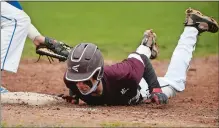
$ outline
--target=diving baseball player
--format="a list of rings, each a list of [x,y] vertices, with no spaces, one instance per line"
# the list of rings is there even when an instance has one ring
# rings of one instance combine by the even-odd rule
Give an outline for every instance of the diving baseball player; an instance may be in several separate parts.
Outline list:
[[[218,30],[218,24],[214,19],[204,15],[198,11],[190,8],[186,10],[186,18],[184,30],[173,53],[168,69],[164,77],[157,77],[151,64],[149,59],[151,55],[156,56],[156,47],[154,50],[156,36],[152,30],[147,30],[144,34],[142,42],[135,52],[130,54],[127,59],[123,60],[122,62],[111,65],[104,66],[104,61],[100,49],[95,45],[91,43],[81,43],[74,47],[71,51],[67,61],[67,68],[64,77],[64,81],[67,87],[70,91],[70,96],[60,95],[65,100],[74,104],[78,104],[80,99],[88,104],[97,105],[101,105],[105,104],[110,105],[129,105],[149,102],[160,104],[165,104],[168,102],[168,98],[175,96],[177,92],[181,92],[185,89],[186,79],[186,74],[194,51],[197,44],[198,35],[204,32],[216,33]]]

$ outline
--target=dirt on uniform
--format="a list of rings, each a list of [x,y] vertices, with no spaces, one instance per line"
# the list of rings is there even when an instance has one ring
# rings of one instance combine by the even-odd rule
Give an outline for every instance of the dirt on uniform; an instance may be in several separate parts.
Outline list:
[[[218,56],[209,56],[211,57],[195,58],[191,61],[191,66],[187,76],[187,81],[186,88],[183,93],[178,93],[176,97],[169,99],[169,104],[160,106],[152,104],[143,104],[136,106],[89,106],[85,104],[79,105],[74,105],[67,103],[50,106],[34,106],[11,104],[5,104],[1,106],[1,124],[6,127],[17,126],[34,127],[32,126],[42,127],[51,126],[74,127],[78,126],[97,127],[97,126],[106,127],[131,126],[131,127],[142,126],[167,126],[185,126],[198,127],[203,126],[214,127],[218,127],[218,60]],[[68,90],[63,82],[63,78],[66,66],[66,63],[55,62],[51,64],[46,60],[41,60],[37,63],[34,63],[37,59],[27,59],[21,61],[17,74],[10,73],[3,71],[1,75],[2,81],[2,85],[11,91],[22,91],[35,92],[55,95],[63,93],[68,95]],[[169,61],[162,61],[154,60],[152,63],[158,76],[163,76],[168,68]],[[111,64],[112,62],[108,62],[106,63]]]

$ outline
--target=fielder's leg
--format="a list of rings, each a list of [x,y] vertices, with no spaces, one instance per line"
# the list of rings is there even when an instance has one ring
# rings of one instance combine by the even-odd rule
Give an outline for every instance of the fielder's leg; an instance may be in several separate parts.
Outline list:
[[[187,71],[189,67],[190,62],[193,56],[193,52],[194,52],[197,41],[198,34],[199,34],[206,31],[214,33],[218,31],[218,26],[215,20],[209,17],[204,15],[198,11],[193,9],[187,9],[186,12],[186,18],[185,27],[183,32],[181,35],[177,45],[172,55],[172,57],[167,71],[165,76],[163,77],[159,77],[158,80],[161,86],[163,91],[168,97],[172,97],[175,96],[176,92],[179,91],[179,92],[184,90],[185,88]]]
[[[28,28],[30,24],[30,19],[28,15],[23,11],[18,9],[11,5],[5,2],[1,2],[1,70],[4,70],[16,73],[19,65],[20,60],[24,45],[27,35],[28,32]]]

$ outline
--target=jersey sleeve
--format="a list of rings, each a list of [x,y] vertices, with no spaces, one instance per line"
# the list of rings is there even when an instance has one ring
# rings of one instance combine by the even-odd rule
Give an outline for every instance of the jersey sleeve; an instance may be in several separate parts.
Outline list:
[[[23,10],[22,7],[18,1],[14,0],[15,1],[5,1],[18,9]]]
[[[143,75],[144,71],[144,64],[142,62],[135,58],[129,58],[119,63],[113,64],[115,65],[105,66],[104,69],[105,75],[106,75],[108,80],[111,81],[129,81],[133,83],[133,82],[137,84],[139,83]]]

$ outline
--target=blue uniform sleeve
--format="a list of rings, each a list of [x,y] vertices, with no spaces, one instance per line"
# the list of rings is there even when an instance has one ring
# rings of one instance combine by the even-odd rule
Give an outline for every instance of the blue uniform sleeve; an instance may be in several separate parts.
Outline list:
[[[18,1],[5,1],[8,3],[17,8],[21,10],[23,10],[22,7]]]

